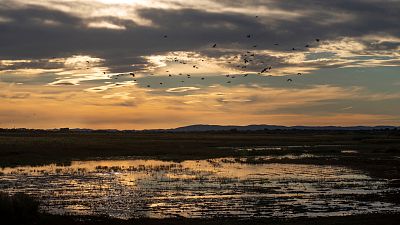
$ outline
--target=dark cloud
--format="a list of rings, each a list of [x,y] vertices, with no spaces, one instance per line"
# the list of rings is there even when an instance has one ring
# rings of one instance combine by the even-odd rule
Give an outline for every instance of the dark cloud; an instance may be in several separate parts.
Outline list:
[[[140,17],[152,21],[152,26],[140,26],[132,21],[109,16],[105,17],[95,17],[84,19],[72,14],[43,7],[30,5],[18,6],[0,4],[0,16],[11,19],[0,24],[0,59],[29,59],[40,60],[27,64],[15,64],[11,69],[24,67],[41,68],[54,68],[60,65],[47,64],[39,59],[48,59],[54,57],[67,57],[78,54],[89,55],[105,59],[104,64],[114,72],[120,72],[134,70],[140,70],[146,67],[148,62],[141,57],[156,54],[163,54],[170,51],[198,51],[207,56],[214,57],[235,55],[257,43],[257,49],[265,49],[288,52],[293,47],[302,47],[308,43],[316,47],[314,39],[317,37],[323,40],[334,40],[341,37],[358,37],[370,34],[381,34],[400,37],[400,30],[398,24],[400,20],[400,4],[396,1],[349,0],[317,1],[313,0],[279,1],[226,1],[221,3],[229,6],[252,6],[257,7],[266,6],[272,10],[279,10],[283,12],[297,12],[300,16],[295,19],[284,18],[284,14],[280,17],[272,18],[266,15],[255,18],[255,14],[234,13],[225,11],[217,12],[195,9],[185,8],[178,10],[174,9],[142,8],[137,9]],[[400,46],[398,42],[385,41],[381,43],[368,45],[368,50],[394,50]],[[125,31],[101,28],[88,28],[87,23],[104,21],[118,26],[125,27]],[[288,66],[283,59],[265,56],[267,61],[282,66]],[[218,48],[232,49],[223,53],[205,48],[214,43],[218,43]],[[260,69],[256,66],[250,66],[247,70],[252,71]],[[247,33],[252,35],[250,39],[246,38]],[[163,38],[164,34],[168,34],[168,38]],[[278,41],[280,46],[274,46]]]
[[[12,63],[8,65],[6,64],[4,65],[0,64],[0,70],[12,70],[21,69],[32,68],[51,69],[55,69],[59,68],[63,66],[63,63],[61,62],[49,62],[49,60],[45,59],[35,59],[28,62],[19,62],[17,61]]]

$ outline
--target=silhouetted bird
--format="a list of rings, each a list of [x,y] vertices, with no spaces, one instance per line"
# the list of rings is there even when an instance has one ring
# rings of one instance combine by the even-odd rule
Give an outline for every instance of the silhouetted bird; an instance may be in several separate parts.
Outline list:
[[[215,44],[211,47],[215,48],[217,45],[218,44]]]
[[[308,44],[304,46],[307,48],[310,47]]]
[[[267,72],[266,71],[270,68],[268,67],[267,67],[263,69],[262,68],[261,73]]]
[[[297,75],[302,75],[302,73],[297,73]]]
[[[316,42],[319,42],[321,40],[317,38],[316,40],[315,38]]]
[[[251,35],[249,34],[245,37],[250,38],[251,38]]]
[[[287,78],[287,82],[292,82],[293,80],[289,78],[288,80]]]
[[[169,36],[165,35],[162,37],[166,38]]]

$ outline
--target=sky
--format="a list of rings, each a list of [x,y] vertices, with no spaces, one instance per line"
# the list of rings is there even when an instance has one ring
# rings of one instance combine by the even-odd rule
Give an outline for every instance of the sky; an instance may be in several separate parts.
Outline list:
[[[256,124],[325,126],[330,125],[348,126],[357,125],[400,125],[400,0],[394,0],[209,0],[13,0],[0,0],[0,127],[52,128],[137,129],[169,128],[195,124],[241,125]]]

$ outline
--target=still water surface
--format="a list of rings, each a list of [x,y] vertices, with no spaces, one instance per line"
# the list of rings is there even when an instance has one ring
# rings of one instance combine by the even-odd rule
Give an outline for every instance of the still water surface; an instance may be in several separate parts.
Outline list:
[[[75,161],[69,166],[50,165],[37,167],[0,168],[0,189],[9,193],[22,192],[28,193],[40,199],[42,211],[59,214],[104,215],[121,218],[151,217],[155,218],[176,217],[180,216],[195,218],[222,217],[230,216],[243,217],[282,217],[346,215],[358,213],[400,211],[400,205],[376,201],[361,201],[353,197],[371,194],[377,194],[390,190],[387,180],[373,179],[362,172],[343,167],[293,164],[254,164],[242,163],[246,160],[229,158],[198,160],[178,162],[154,160],[132,159]]]

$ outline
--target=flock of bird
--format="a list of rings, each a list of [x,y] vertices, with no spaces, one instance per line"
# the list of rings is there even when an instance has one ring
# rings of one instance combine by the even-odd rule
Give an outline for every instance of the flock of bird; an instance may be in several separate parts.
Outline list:
[[[263,65],[259,72],[257,74],[259,75],[271,72],[272,68],[272,65],[267,65],[262,61],[258,60],[255,53],[251,51],[247,51],[239,57],[235,55],[234,59],[238,59],[243,62],[235,66],[242,70],[254,65],[255,61],[257,65]],[[136,83],[136,77],[134,72],[130,72],[128,73],[124,73],[112,75],[107,76],[112,79],[119,79],[120,76],[131,76]],[[178,59],[178,57],[174,58],[170,60],[176,63],[183,64],[189,64],[183,60]],[[218,48],[217,42],[211,45],[212,49]],[[228,78],[232,79],[236,77],[235,75],[224,75]],[[252,39],[253,35],[248,33],[246,36],[247,39]],[[199,69],[199,66],[195,64],[196,65],[189,65],[194,69]],[[169,70],[164,71],[168,74],[168,77],[173,77]],[[303,48],[310,48],[311,44],[305,44]],[[297,48],[293,47],[291,51],[301,50],[301,48]],[[289,82],[293,82],[293,79],[289,78],[285,81]],[[191,78],[191,74],[186,74],[187,79]],[[258,44],[252,45],[253,49],[258,47]],[[164,39],[168,38],[168,35],[164,34],[163,37]],[[320,42],[320,39],[316,37],[315,42]],[[247,77],[249,75],[244,73],[243,77]],[[225,82],[227,83],[231,83],[231,79]],[[281,45],[278,43],[274,43],[275,46]],[[180,73],[179,73],[179,76],[186,76]],[[205,77],[201,77],[201,80],[205,80]],[[159,82],[159,85],[163,85],[163,82]],[[151,87],[150,84],[146,84],[147,87]],[[181,84],[185,82],[184,80],[181,80]],[[232,61],[228,61],[229,64],[232,64]],[[300,72],[296,75],[303,75]],[[203,62],[206,60],[202,59],[200,60]],[[91,62],[85,61],[89,64]],[[107,74],[106,71],[102,73]],[[255,17],[258,18],[258,16]],[[155,74],[150,74],[153,75]],[[268,75],[271,76],[273,75]]]

